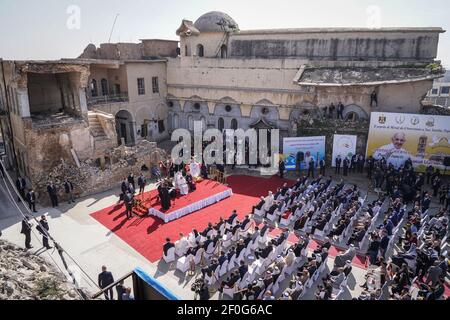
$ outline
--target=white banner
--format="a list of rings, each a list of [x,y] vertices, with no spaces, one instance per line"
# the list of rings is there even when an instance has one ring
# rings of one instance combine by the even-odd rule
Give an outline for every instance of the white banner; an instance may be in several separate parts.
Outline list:
[[[348,157],[351,159],[351,158],[356,152],[357,136],[351,135],[340,135],[336,134],[334,135],[333,146],[332,163],[332,167],[335,167],[335,161],[338,155],[340,155],[343,161],[344,157]]]

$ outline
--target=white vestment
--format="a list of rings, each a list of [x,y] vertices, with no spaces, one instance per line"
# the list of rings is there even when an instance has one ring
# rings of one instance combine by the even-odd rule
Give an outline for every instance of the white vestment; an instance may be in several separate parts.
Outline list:
[[[180,194],[183,195],[187,195],[189,192],[189,188],[187,184],[186,180],[181,173],[177,173],[175,181],[175,186],[180,190]]]
[[[201,175],[201,171],[200,166],[199,164],[195,162],[191,162],[190,165],[190,174],[191,174],[193,178],[197,178]]]
[[[405,164],[405,163],[410,157],[412,160],[412,155],[406,150],[402,148],[397,149],[393,143],[386,145],[379,148],[374,152],[373,157],[375,160],[379,160],[384,157],[387,163],[393,165],[397,170],[401,166]]]
[[[184,255],[187,252],[189,244],[187,239],[184,237],[179,240],[175,242],[175,250],[177,255],[180,256]]]
[[[264,209],[267,211],[272,206],[274,201],[274,197],[272,193],[271,193],[265,198],[265,202]]]

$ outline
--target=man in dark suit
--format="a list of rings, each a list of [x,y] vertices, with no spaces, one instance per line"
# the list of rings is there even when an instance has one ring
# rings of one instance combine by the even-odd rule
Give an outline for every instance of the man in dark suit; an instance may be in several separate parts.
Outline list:
[[[131,219],[133,214],[134,199],[133,195],[129,192],[125,195],[124,199],[126,211],[126,215],[128,219]]]
[[[229,224],[232,224],[235,219],[237,216],[237,211],[235,210],[233,210],[232,215],[225,221]]]
[[[30,249],[34,247],[31,244],[31,237],[32,225],[29,221],[29,219],[31,218],[27,217],[22,220],[22,225],[21,234],[24,234],[25,236],[25,245],[26,249]]]
[[[65,193],[66,193],[68,199],[68,203],[71,204],[72,202],[75,203],[74,194],[73,196],[74,187],[71,181],[70,181],[66,179],[64,182]]]
[[[255,210],[255,209],[260,210],[261,210],[261,209],[264,205],[265,204],[265,200],[264,197],[261,197],[261,201],[255,206],[253,206],[252,213],[253,215]]]
[[[428,193],[425,193],[425,195],[421,203],[422,209],[422,214],[424,214],[429,208],[431,203],[431,199]]]
[[[319,162],[320,171],[320,175],[321,175],[325,176],[326,168],[326,166],[325,159],[322,158]]]
[[[308,179],[311,175],[313,179],[314,178],[315,170],[315,162],[313,158],[311,158],[310,162],[309,160],[308,175]]]
[[[106,265],[102,267],[102,271],[98,276],[98,284],[101,289],[107,288],[109,286],[114,283],[114,278],[111,272],[107,271]],[[113,288],[111,288],[104,292],[104,294],[106,299],[108,300],[112,300],[114,299]]]
[[[339,154],[335,160],[335,166],[336,166],[335,170],[335,174],[340,174],[341,165],[342,163],[342,159],[340,155]]]
[[[350,160],[346,157],[343,162],[343,174],[344,176],[348,176],[348,171],[350,163]]]
[[[166,242],[163,246],[163,251],[165,256],[167,256],[168,252],[170,248],[174,248],[175,246],[171,241],[171,239],[170,238],[166,238]]]
[[[25,194],[26,182],[24,178],[20,176],[19,175],[16,181],[16,187],[20,195],[20,197],[18,197],[18,202],[20,202],[22,197],[22,199],[25,199]]]
[[[242,279],[247,272],[248,271],[248,267],[245,263],[245,261],[241,261],[240,264],[240,266],[238,270],[239,274],[241,278]]]
[[[130,173],[127,179],[128,183],[132,185],[134,190],[136,189],[135,186],[135,181],[134,174],[132,173]]]
[[[146,184],[146,180],[143,174],[141,174],[138,179],[139,190],[139,194],[143,194],[144,193]]]
[[[285,163],[283,159],[282,158],[279,162],[279,172],[280,178],[284,179],[282,178],[284,178],[285,167]]]
[[[37,212],[35,207],[36,199],[36,195],[33,189],[30,189],[26,196],[26,199],[30,209],[30,211]]]
[[[43,237],[42,241],[44,246],[46,249],[50,249],[52,248],[49,244],[49,235],[48,230],[49,232],[49,226],[45,215],[42,215],[38,225],[37,226],[37,230],[41,233]]]
[[[58,207],[58,203],[57,190],[56,186],[52,183],[54,182],[50,182],[50,183],[47,187],[47,191],[49,195],[52,205],[53,208]]]
[[[276,200],[266,213],[266,218],[268,214],[273,215],[273,214],[278,207],[279,207],[280,203],[277,201]]]
[[[260,233],[260,234],[263,238],[264,236],[269,229],[269,226],[265,223],[263,227],[261,228]]]
[[[248,225],[251,221],[249,216],[247,215],[241,224],[241,228],[242,230],[246,230],[248,227]]]
[[[218,259],[219,265],[222,266],[224,262],[228,260],[226,254],[225,256],[225,252],[222,251]]]

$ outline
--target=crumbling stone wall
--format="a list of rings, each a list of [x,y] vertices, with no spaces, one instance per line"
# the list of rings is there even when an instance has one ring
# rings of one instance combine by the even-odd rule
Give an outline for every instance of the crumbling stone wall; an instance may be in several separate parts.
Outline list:
[[[60,200],[66,200],[66,196],[64,192],[64,179],[67,178],[74,184],[76,197],[81,197],[106,191],[119,186],[121,181],[132,172],[136,177],[141,174],[141,169],[145,164],[149,169],[161,161],[167,158],[166,151],[156,148],[156,143],[152,143],[147,141],[142,141],[138,146],[132,147],[121,146],[107,151],[105,155],[105,163],[98,163],[94,160],[89,159],[81,162],[79,167],[73,163],[62,160],[50,170],[36,174],[32,179],[38,194],[38,199],[41,204],[49,204],[49,199],[46,189],[49,182],[51,181],[57,186]],[[150,171],[144,173],[147,178],[150,178]]]
[[[341,134],[356,135],[357,137],[356,153],[366,155],[367,142],[369,131],[369,121],[359,121],[355,122],[332,119],[304,119],[299,120],[297,131],[298,136],[326,136],[326,160],[328,165],[331,164],[332,159],[333,143],[334,134]]]

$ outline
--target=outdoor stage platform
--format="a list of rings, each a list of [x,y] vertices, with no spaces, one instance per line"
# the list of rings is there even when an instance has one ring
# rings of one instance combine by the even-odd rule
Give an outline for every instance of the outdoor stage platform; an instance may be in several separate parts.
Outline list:
[[[180,196],[171,201],[171,208],[166,211],[162,210],[157,190],[150,192],[149,199],[151,200],[146,202],[146,206],[149,206],[148,212],[150,216],[158,217],[166,223],[173,221],[221,201],[232,196],[233,194],[232,189],[226,186],[211,180],[205,180],[197,183],[197,190],[194,191],[184,196]]]

